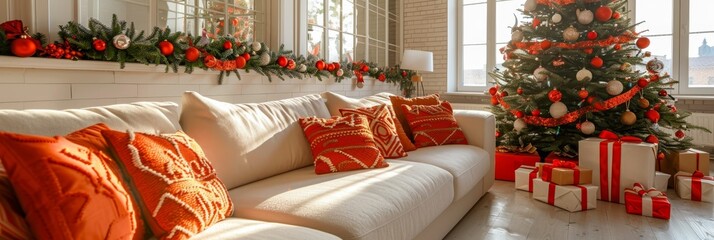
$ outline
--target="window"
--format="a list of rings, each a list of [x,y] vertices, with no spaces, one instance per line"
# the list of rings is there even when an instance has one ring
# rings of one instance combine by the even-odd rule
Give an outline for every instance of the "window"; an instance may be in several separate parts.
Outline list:
[[[514,23],[514,21],[522,21],[522,15],[518,10],[524,1],[518,0],[458,0],[459,20],[458,53],[459,62],[457,91],[484,91],[488,84],[488,72],[499,67],[504,61],[499,49],[507,45],[511,35],[510,28]]]
[[[653,52],[653,57],[657,57],[664,61],[667,71],[676,79],[680,80],[680,84],[676,86],[672,93],[685,94],[714,94],[714,82],[710,80],[714,77],[714,45],[709,44],[714,41],[714,26],[710,23],[714,21],[714,16],[709,13],[711,2],[704,0],[646,0],[635,0],[632,8],[636,11],[635,18],[637,22],[646,21],[638,30],[643,29],[650,30],[642,34],[651,38],[652,46],[646,50]],[[671,9],[671,11],[656,11],[660,9]]]
[[[339,61],[343,60],[352,61],[366,60],[377,63],[381,66],[397,64],[400,60],[401,49],[400,28],[400,12],[401,0],[307,0],[307,53],[315,55],[328,61]]]

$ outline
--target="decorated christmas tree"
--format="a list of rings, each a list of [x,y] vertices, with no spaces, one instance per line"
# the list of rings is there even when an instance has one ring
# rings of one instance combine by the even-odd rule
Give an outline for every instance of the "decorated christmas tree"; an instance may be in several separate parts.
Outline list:
[[[501,49],[505,60],[502,69],[497,69],[490,74],[496,85],[488,90],[491,95],[492,111],[497,117],[497,145],[509,148],[516,148],[530,144],[545,152],[553,151],[577,156],[578,141],[588,137],[596,137],[603,129],[622,135],[636,136],[650,143],[659,143],[659,153],[687,148],[692,145],[692,138],[685,135],[686,130],[708,130],[688,124],[685,120],[690,114],[674,107],[675,98],[668,94],[668,89],[678,83],[663,71],[664,63],[653,57],[646,50],[650,42],[627,16],[627,0],[526,0],[523,9],[524,21],[512,27],[512,38],[508,45]]]

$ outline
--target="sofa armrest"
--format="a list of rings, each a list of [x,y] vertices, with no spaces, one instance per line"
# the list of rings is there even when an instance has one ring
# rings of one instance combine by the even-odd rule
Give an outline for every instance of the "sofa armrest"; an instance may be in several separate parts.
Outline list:
[[[454,110],[454,116],[459,126],[463,131],[469,144],[479,147],[490,153],[490,170],[484,179],[484,191],[488,191],[493,184],[495,177],[495,149],[496,145],[495,140],[495,117],[491,112],[476,110]]]

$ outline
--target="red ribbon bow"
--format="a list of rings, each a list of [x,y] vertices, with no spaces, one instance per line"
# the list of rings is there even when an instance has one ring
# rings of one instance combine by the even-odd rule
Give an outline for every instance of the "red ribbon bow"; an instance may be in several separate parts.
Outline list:
[[[615,133],[608,130],[604,130],[599,134],[599,138],[624,142],[637,143],[641,143],[642,139],[639,138],[634,136],[624,136],[620,137],[616,134]]]
[[[18,38],[24,34],[24,30],[22,21],[18,20],[11,20],[13,21],[8,21],[1,24],[0,25],[0,29],[1,29],[5,32],[7,41],[8,40],[13,40]]]
[[[558,160],[556,159],[555,161],[554,159],[552,164],[554,168],[560,168],[575,169],[578,167],[574,162],[568,161]]]

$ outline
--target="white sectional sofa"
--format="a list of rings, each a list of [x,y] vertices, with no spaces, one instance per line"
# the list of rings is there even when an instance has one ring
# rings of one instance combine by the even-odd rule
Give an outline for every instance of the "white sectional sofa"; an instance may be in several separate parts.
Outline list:
[[[450,145],[422,148],[408,153],[407,157],[386,160],[391,166],[384,168],[315,175],[309,146],[297,122],[298,117],[311,116],[328,117],[337,108],[347,106],[365,106],[389,102],[387,92],[362,99],[351,99],[328,93],[254,104],[233,104],[216,101],[194,92],[186,92],[181,106],[170,102],[147,102],[68,110],[0,110],[0,130],[39,135],[62,135],[102,121],[116,130],[128,129],[152,133],[171,133],[182,129],[200,144],[217,173],[228,189],[235,207],[234,216],[210,227],[194,238],[202,239],[442,239],[488,190],[494,182],[494,143],[495,119],[489,112],[455,110],[455,116],[470,145]]]

